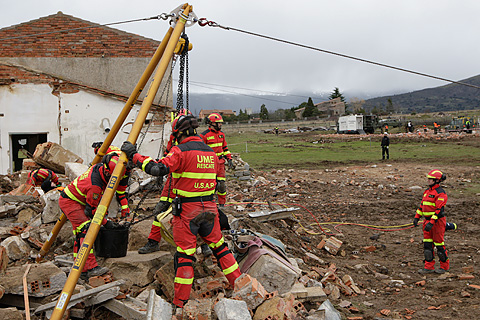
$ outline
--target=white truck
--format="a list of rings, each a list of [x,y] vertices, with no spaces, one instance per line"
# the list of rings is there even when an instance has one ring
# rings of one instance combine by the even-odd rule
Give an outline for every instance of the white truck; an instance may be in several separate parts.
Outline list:
[[[349,115],[345,116],[340,116],[338,120],[337,131],[337,133],[342,134],[365,134],[364,127],[364,119],[363,115]]]

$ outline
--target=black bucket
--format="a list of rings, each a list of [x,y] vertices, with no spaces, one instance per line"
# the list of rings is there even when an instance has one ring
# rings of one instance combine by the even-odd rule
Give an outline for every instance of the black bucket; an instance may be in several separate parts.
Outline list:
[[[106,229],[102,226],[99,231],[99,232],[95,241],[95,255],[99,257],[112,258],[117,258],[126,256],[127,252],[128,244],[129,229],[126,227],[122,227],[114,229]]]

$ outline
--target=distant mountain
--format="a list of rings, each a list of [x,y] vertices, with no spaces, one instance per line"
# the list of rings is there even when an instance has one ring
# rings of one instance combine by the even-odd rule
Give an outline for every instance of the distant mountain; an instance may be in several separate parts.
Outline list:
[[[269,111],[274,111],[278,109],[289,109],[292,107],[296,107],[302,103],[307,102],[309,97],[312,97],[314,102],[316,103],[328,100],[329,93],[320,94],[304,93],[297,93],[284,95],[264,94],[247,94],[205,93],[189,93],[189,106],[191,111],[197,116],[201,109],[228,109],[236,111],[238,115],[239,110],[252,109],[253,112],[259,112],[263,103]],[[176,95],[174,95],[174,102],[176,98]]]
[[[418,112],[416,113],[429,112],[451,111],[460,110],[470,110],[480,107],[480,89],[458,84],[449,84],[443,86],[416,91],[407,93],[388,96],[384,96],[365,100],[365,109],[368,111],[375,107],[385,109],[388,103],[389,97],[392,101],[395,111],[405,113]],[[478,75],[467,79],[459,81],[460,82],[471,84],[480,87],[480,75]]]

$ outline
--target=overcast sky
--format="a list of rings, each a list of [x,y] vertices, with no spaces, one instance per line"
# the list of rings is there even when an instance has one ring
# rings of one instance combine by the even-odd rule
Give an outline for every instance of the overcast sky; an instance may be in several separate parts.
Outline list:
[[[480,42],[477,37],[480,26],[480,1],[476,0],[314,0],[279,1],[263,0],[203,0],[189,3],[193,5],[195,14],[200,18],[204,17],[219,24],[343,54],[454,80],[460,80],[480,74]],[[219,28],[201,27],[197,24],[186,29],[194,48],[189,54],[191,91],[256,93],[228,87],[217,87],[212,84],[280,93],[309,92],[320,95],[337,87],[343,92],[359,92],[376,96],[384,94],[400,93],[448,84],[446,82],[388,69],[344,58]],[[53,14],[59,11],[82,19],[101,24],[153,16],[170,11],[184,2],[167,0],[114,0],[55,1],[51,0],[3,1],[0,13],[0,23],[2,28]],[[116,28],[158,40],[162,39],[169,26],[164,19],[113,26]],[[204,88],[216,88],[222,91]]]

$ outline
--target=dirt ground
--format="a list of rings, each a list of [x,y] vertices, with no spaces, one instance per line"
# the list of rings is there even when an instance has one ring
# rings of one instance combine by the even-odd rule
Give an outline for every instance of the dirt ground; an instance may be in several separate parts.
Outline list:
[[[413,162],[395,160],[393,154],[391,160],[345,167],[329,163],[327,170],[279,169],[264,171],[253,167],[253,180],[249,182],[227,177],[229,205],[224,210],[240,220],[240,226],[280,239],[286,246],[287,254],[300,260],[310,252],[325,262],[321,263],[306,260],[306,264],[300,264],[301,270],[308,272],[313,267],[325,268],[335,266],[337,277],[349,275],[364,294],[346,296],[342,294],[338,300],[328,297],[345,318],[370,319],[478,319],[480,300],[480,273],[477,266],[478,255],[480,251],[479,203],[480,195],[468,190],[477,185],[480,177],[480,168],[476,159],[459,163],[444,158],[435,163],[435,167],[444,171],[448,177],[443,186],[449,197],[445,212],[448,222],[457,222],[458,230],[446,232],[445,242],[451,264],[450,272],[443,275],[434,274],[420,275],[416,271],[423,267],[423,240],[421,227],[414,228],[411,224],[427,183],[425,174],[433,168],[427,161]],[[295,214],[296,223],[289,219],[258,223],[248,218],[248,211],[254,211],[262,207],[248,202],[278,204],[301,207]],[[334,255],[317,246],[323,238],[333,236],[344,242],[338,254]],[[142,231],[130,245],[130,250],[136,250],[144,244],[151,220],[142,222]],[[480,137],[474,136],[455,141],[473,147],[480,147]],[[4,176],[0,181],[0,193],[6,193],[12,188],[10,178]],[[474,278],[470,280],[461,280],[459,275],[467,273],[466,267],[472,268]],[[374,251],[366,253],[365,247],[374,246]],[[237,210],[240,205],[246,210],[241,212]],[[316,306],[306,304],[308,309]],[[347,139],[359,139],[351,136]]]
[[[342,296],[337,301],[330,301],[340,309],[345,317],[362,317],[366,319],[478,319],[480,289],[468,285],[480,285],[477,263],[480,241],[477,237],[479,230],[479,195],[465,190],[472,183],[476,183],[480,174],[480,168],[469,163],[449,163],[447,158],[444,165],[436,165],[449,175],[443,186],[449,197],[445,212],[448,222],[457,222],[458,230],[446,232],[445,241],[451,265],[450,272],[443,275],[434,274],[422,275],[416,271],[423,267],[423,239],[421,226],[414,228],[411,223],[427,185],[426,173],[434,168],[426,163],[401,162],[392,160],[351,167],[336,167],[320,170],[273,170],[268,172],[256,171],[256,177],[263,176],[267,181],[258,185],[247,195],[240,182],[229,181],[229,192],[241,201],[268,202],[305,206],[310,212],[302,208],[296,216],[300,223],[290,223],[282,220],[258,224],[248,219],[242,220],[243,226],[279,238],[287,247],[287,253],[297,258],[304,257],[306,252],[311,252],[326,262],[316,265],[325,268],[335,263],[337,276],[350,275],[358,286],[365,291],[364,295]],[[334,255],[316,247],[325,234],[332,235],[343,241],[340,254]],[[464,267],[473,267],[473,280],[460,280],[459,275],[465,273]],[[234,204],[227,210],[239,218],[245,217],[246,213],[239,213],[234,209],[238,206]],[[473,137],[459,143],[479,144],[478,137]],[[380,230],[374,226],[395,226],[394,231]],[[348,305],[345,301],[351,302],[354,308],[339,308],[340,303]],[[362,247],[375,246],[377,250],[367,253]],[[338,225],[341,223],[351,223],[360,225]],[[315,219],[322,224],[321,228],[315,224]],[[440,264],[437,257],[436,268]],[[303,266],[304,271],[310,266]],[[409,225],[402,228],[396,226]]]

